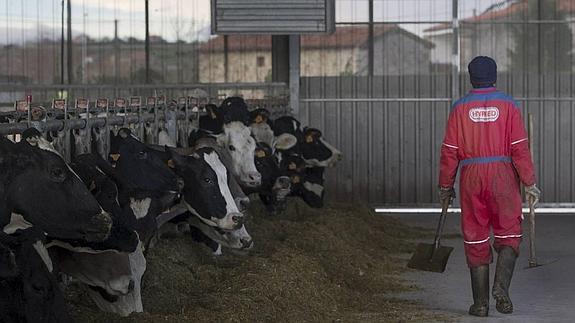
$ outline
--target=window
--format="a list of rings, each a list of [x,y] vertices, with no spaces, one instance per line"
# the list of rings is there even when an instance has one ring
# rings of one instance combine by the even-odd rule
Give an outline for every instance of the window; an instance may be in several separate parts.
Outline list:
[[[263,56],[257,56],[257,66],[260,67],[264,67],[265,65],[265,57]]]

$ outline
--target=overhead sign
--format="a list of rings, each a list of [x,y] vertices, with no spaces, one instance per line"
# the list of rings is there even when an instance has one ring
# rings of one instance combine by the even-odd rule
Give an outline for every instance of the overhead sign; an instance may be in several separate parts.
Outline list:
[[[219,0],[211,0],[212,18],[212,34],[278,34],[282,35],[291,34],[327,33],[332,33],[335,29],[335,0]]]

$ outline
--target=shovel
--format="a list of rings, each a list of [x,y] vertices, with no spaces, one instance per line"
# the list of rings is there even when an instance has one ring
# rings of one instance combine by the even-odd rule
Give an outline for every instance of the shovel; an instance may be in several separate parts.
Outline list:
[[[450,255],[453,250],[453,247],[443,246],[440,245],[440,241],[449,205],[449,201],[442,201],[442,212],[438,224],[433,244],[426,244],[422,243],[418,244],[415,252],[408,263],[408,267],[414,269],[442,273],[444,272]]]

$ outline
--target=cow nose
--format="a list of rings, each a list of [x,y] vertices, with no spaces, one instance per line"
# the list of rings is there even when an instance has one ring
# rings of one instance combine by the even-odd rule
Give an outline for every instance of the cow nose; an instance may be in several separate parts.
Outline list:
[[[253,172],[248,174],[248,177],[251,183],[252,183],[256,186],[262,185],[261,184],[261,174],[258,172]]]
[[[231,218],[233,222],[235,227],[237,228],[241,227],[244,223],[244,218],[243,214],[239,213],[231,215]]]
[[[289,189],[291,185],[291,181],[289,177],[285,176],[282,176],[278,178],[277,182],[280,189]]]
[[[250,203],[250,199],[247,197],[237,197],[235,201],[238,208],[240,212],[243,212],[248,209]]]
[[[240,239],[240,241],[242,245],[242,249],[250,249],[253,245],[253,241],[251,237],[247,237],[249,238],[244,238]]]
[[[106,240],[109,235],[111,228],[112,224],[112,220],[110,216],[107,212],[103,211],[101,213],[91,218],[90,223],[90,227],[86,231],[85,239],[90,242],[94,242]]]
[[[128,293],[132,292],[134,289],[135,285],[135,281],[132,279],[130,279],[128,286]]]

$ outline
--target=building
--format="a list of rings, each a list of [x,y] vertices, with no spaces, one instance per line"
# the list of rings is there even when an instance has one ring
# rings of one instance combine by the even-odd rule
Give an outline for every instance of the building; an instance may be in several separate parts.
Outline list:
[[[227,37],[227,44],[224,36],[217,36],[200,46],[199,62],[200,82],[263,82],[271,80],[271,36],[258,36],[232,35]],[[338,26],[335,33],[328,35],[307,35],[301,37],[301,76],[321,76],[368,75],[368,47],[369,31],[367,26]],[[396,25],[376,25],[374,29],[374,75],[425,74],[430,72],[430,57],[433,44]],[[227,55],[224,53],[227,46]]]
[[[460,66],[465,66],[474,57],[478,55],[488,55],[496,59],[499,71],[508,71],[511,63],[510,52],[514,51],[516,46],[512,28],[525,28],[525,25],[500,23],[504,21],[518,21],[527,20],[529,0],[504,0],[491,6],[480,14],[461,19],[460,30]],[[431,52],[431,62],[436,66],[452,65],[453,30],[450,24],[439,24],[425,30],[424,38],[435,45]],[[558,9],[566,14],[566,21],[571,21],[575,15],[575,1],[569,0],[556,0]],[[575,24],[568,23],[572,36],[575,42]]]

